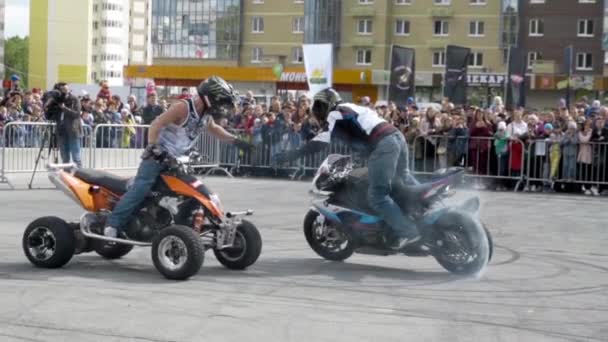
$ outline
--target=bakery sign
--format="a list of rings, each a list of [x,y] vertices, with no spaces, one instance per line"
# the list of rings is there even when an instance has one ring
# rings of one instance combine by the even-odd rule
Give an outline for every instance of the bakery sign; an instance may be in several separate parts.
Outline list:
[[[500,87],[504,86],[504,82],[506,81],[506,75],[502,74],[467,74],[467,80],[468,86],[473,86],[496,87]]]

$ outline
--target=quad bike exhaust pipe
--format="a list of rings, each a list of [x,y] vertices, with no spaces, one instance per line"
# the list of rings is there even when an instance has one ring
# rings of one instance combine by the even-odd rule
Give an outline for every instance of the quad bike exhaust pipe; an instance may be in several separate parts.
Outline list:
[[[80,221],[80,229],[83,235],[89,238],[99,240],[103,240],[103,241],[119,243],[136,246],[142,246],[144,247],[153,245],[152,243],[146,242],[140,242],[136,241],[117,238],[109,237],[91,232],[89,229],[89,225],[87,221],[87,216],[88,214],[84,214]]]

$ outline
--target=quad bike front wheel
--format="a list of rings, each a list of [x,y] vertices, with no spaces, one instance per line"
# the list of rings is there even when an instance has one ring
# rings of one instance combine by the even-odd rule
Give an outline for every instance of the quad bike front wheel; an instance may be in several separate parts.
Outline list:
[[[196,274],[202,266],[204,258],[204,245],[198,234],[188,227],[175,225],[163,229],[154,239],[152,245],[152,256],[153,262],[158,271],[168,279],[175,280],[185,280]]]
[[[354,252],[354,247],[347,234],[337,228],[327,224],[327,222],[321,220],[320,214],[314,210],[309,210],[305,217],[303,230],[306,239],[310,247],[320,256],[327,260],[336,261],[343,261],[350,257]]]
[[[63,266],[69,262],[73,256],[75,251],[75,240],[74,229],[66,222],[60,218],[56,217],[42,217],[30,223],[23,234],[22,245],[25,255],[32,264],[38,267],[49,268],[58,268]]]
[[[256,262],[261,253],[262,245],[262,239],[256,227],[250,222],[243,220],[237,227],[234,242],[232,246],[220,250],[214,249],[214,254],[218,261],[228,269],[241,270],[250,266]]]
[[[489,261],[491,253],[491,241],[489,236],[487,236],[485,227],[467,214],[459,212],[450,212],[440,218],[437,228],[437,238],[442,240],[442,246],[434,255],[438,263],[447,270],[454,274],[465,275],[472,275],[477,274],[483,270]]]

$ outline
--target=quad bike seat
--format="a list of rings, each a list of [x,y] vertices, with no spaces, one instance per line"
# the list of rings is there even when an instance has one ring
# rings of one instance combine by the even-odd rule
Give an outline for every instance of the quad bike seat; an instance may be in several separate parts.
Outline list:
[[[127,190],[128,183],[129,179],[117,176],[109,172],[91,169],[77,169],[74,174],[75,177],[80,179],[90,184],[97,185],[105,188],[109,190],[118,195],[124,194]]]

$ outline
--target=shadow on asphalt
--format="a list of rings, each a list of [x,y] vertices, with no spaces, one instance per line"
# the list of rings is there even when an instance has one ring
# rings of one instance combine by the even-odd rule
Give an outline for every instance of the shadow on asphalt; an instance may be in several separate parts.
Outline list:
[[[203,266],[197,275],[189,281],[211,282],[229,279],[239,279],[257,282],[267,279],[278,282],[295,279],[311,281],[318,281],[321,287],[325,277],[329,282],[352,283],[361,283],[364,278],[380,281],[384,280],[412,282],[448,282],[458,278],[440,268],[436,271],[416,271],[403,268],[394,268],[377,265],[361,264],[345,262],[331,262],[315,258],[275,258],[258,260],[250,269],[240,271],[227,269],[215,263]],[[65,267],[57,269],[44,269],[35,267],[26,260],[19,262],[0,262],[0,279],[36,280],[40,281],[55,280],[59,277],[73,277],[91,279],[97,279],[121,283],[160,284],[173,282],[165,280],[156,270],[151,262],[148,264],[140,262],[135,263],[127,257],[123,260],[113,261],[105,260],[93,255],[75,256]],[[206,263],[212,260],[212,256],[207,254]]]

